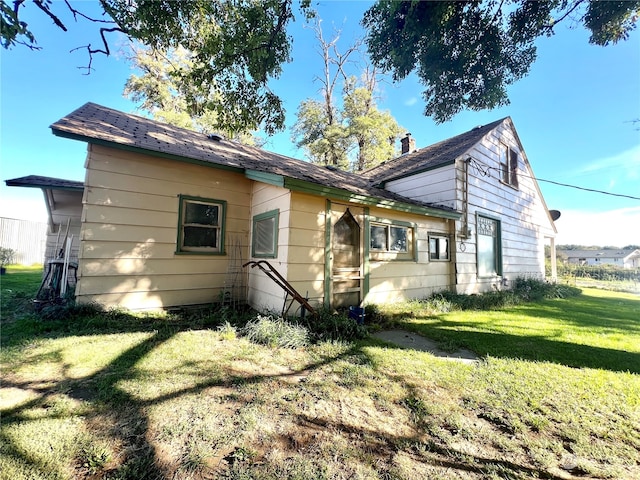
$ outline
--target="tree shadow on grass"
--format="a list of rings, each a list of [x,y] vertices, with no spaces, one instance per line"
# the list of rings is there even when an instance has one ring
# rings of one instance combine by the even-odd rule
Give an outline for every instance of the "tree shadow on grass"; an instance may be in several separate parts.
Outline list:
[[[149,407],[190,394],[196,394],[210,387],[236,387],[239,382],[246,384],[263,382],[273,378],[296,377],[358,352],[358,347],[354,346],[341,354],[324,358],[299,370],[284,374],[253,375],[240,377],[234,376],[224,380],[214,377],[184,388],[158,395],[150,399],[138,398],[122,387],[122,382],[140,380],[136,365],[164,343],[172,339],[181,330],[174,328],[164,328],[154,331],[151,335],[122,353],[103,368],[93,374],[80,378],[65,378],[56,382],[20,382],[9,380],[3,381],[3,388],[9,389],[13,388],[31,392],[35,398],[10,408],[2,410],[3,431],[0,435],[3,456],[10,457],[18,464],[26,466],[39,477],[55,476],[64,477],[64,472],[52,473],[50,462],[40,459],[21,446],[19,438],[12,438],[7,429],[13,425],[46,419],[52,420],[70,418],[73,414],[56,412],[51,407],[51,400],[54,395],[63,394],[72,399],[87,403],[88,407],[81,415],[86,421],[110,419],[111,427],[100,426],[101,433],[107,430],[110,444],[119,446],[118,461],[109,473],[120,479],[164,479],[175,478],[177,465],[172,465],[160,458],[150,438]],[[85,460],[77,457],[75,468],[79,473],[86,475]],[[44,411],[37,419],[32,418],[34,408]],[[46,358],[61,361],[61,357],[54,355]]]
[[[537,335],[528,335],[524,336],[497,332],[478,331],[478,325],[470,322],[449,322],[438,317],[432,317],[429,324],[419,324],[408,321],[395,323],[400,327],[425,336],[434,340],[440,344],[466,348],[481,356],[548,362],[576,368],[588,368],[640,374],[640,353],[574,343]]]

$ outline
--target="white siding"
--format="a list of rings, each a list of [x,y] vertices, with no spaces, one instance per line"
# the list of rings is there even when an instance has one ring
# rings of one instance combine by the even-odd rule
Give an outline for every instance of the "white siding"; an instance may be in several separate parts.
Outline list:
[[[464,213],[463,196],[465,177],[465,160],[471,156],[472,160],[468,167],[468,190],[467,219],[471,234],[467,237],[463,232],[464,218],[456,223],[456,283],[458,292],[473,293],[502,287],[504,279],[512,280],[518,276],[544,277],[544,251],[545,237],[555,237],[555,231],[536,183],[531,168],[510,120],[506,120],[453,164],[387,183],[386,188],[394,192],[420,201],[448,206]],[[476,260],[476,216],[479,212],[500,220],[501,224],[503,277],[478,278]],[[501,142],[518,152],[518,189],[500,182],[499,157],[499,146]]]
[[[385,189],[402,195],[415,200],[451,208],[457,208],[456,199],[456,179],[454,165],[452,164],[446,166],[424,172],[411,176],[389,182],[385,185]]]
[[[289,250],[288,246],[291,191],[282,188],[253,181],[251,197],[251,219],[257,215],[274,210],[279,210],[277,258],[250,258],[254,261],[266,260],[276,271],[286,279],[288,274],[287,270]],[[248,291],[248,301],[251,306],[261,311],[282,312],[285,296],[285,291],[257,267],[249,268]],[[254,240],[250,237],[250,245]]]
[[[471,231],[469,238],[460,238],[458,244],[457,288],[459,292],[474,293],[502,287],[505,279],[510,281],[520,276],[544,278],[544,251],[545,237],[554,237],[555,233],[545,205],[535,182],[531,168],[510,121],[506,120],[467,153],[472,159],[469,169],[468,202],[468,225]],[[484,214],[500,220],[501,228],[503,275],[490,278],[478,278],[476,263],[476,214]],[[518,184],[517,189],[500,181],[499,148],[501,142],[518,153]],[[458,160],[456,164],[458,190],[462,190],[464,175],[463,160]],[[458,231],[462,231],[462,222],[459,222]]]

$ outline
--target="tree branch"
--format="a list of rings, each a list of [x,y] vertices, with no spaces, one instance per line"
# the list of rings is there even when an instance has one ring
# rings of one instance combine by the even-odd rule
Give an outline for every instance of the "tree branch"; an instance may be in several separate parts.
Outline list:
[[[73,15],[75,20],[77,21],[77,16],[80,16],[92,22],[99,23],[106,23],[115,24],[116,22],[112,20],[97,19],[90,17],[71,6],[71,5],[68,0],[64,0],[66,5],[69,10]]]
[[[93,54],[97,53],[101,53],[107,56],[111,55],[108,43],[105,37],[105,32],[114,32],[118,31],[122,33],[127,34],[126,30],[119,27],[105,28],[104,27],[100,29],[100,33],[102,40],[104,48],[103,49],[97,48],[92,48],[90,43],[89,45],[77,47],[71,50],[71,52],[81,49],[86,48],[89,54],[89,64],[85,67],[77,67],[80,69],[86,69],[87,73],[84,75],[89,75],[92,69]]]
[[[552,32],[554,28],[556,25],[564,20],[572,13],[583,3],[587,0],[577,0],[571,8],[563,15],[559,19],[552,21],[554,22],[546,26],[545,27],[545,33],[547,33]]]
[[[67,28],[58,17],[51,12],[47,6],[42,3],[42,0],[33,0],[34,4],[42,11],[53,20],[54,24],[67,33]]]

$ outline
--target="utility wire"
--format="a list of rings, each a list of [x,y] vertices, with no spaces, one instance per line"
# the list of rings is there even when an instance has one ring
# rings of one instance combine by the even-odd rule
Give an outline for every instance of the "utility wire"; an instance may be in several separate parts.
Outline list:
[[[544,182],[575,189],[607,195],[631,199],[636,200],[640,200],[640,197],[633,196],[624,194],[620,194],[573,185],[550,180],[542,179],[529,175],[518,173],[518,176],[534,179],[539,182]],[[471,157],[470,160],[472,165],[476,170],[479,173],[483,176],[490,176],[490,170],[501,171],[497,168],[486,164]]]

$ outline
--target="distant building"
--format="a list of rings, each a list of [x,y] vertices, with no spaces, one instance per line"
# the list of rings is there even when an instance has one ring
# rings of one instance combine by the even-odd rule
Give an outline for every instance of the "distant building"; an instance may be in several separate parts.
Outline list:
[[[625,250],[621,249],[580,250],[567,250],[557,249],[558,255],[566,259],[567,263],[588,266],[611,265],[617,266],[623,268],[640,268],[640,249],[629,249]]]

